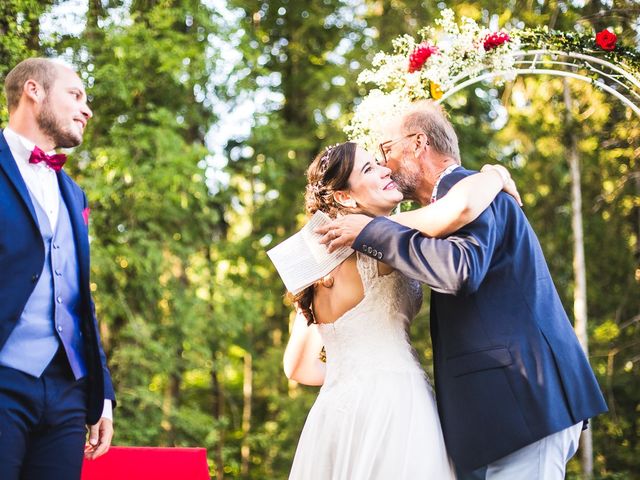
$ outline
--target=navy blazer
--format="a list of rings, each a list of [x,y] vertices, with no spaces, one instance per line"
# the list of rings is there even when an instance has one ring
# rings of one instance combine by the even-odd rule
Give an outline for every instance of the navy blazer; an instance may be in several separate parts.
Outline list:
[[[378,258],[410,277],[431,286],[431,331],[434,356],[434,373],[438,408],[448,452],[456,464],[465,470],[474,470],[544,437],[606,411],[607,407],[592,370],[560,301],[537,238],[523,212],[511,196],[501,192],[488,208],[474,221],[445,239],[426,238],[415,230],[400,225],[386,218],[375,218],[356,239],[352,248]],[[444,195],[459,180],[476,172],[459,168],[443,178],[439,186],[440,195]]]
[[[0,348],[2,348],[19,319],[44,267],[45,251],[35,211],[25,183],[2,132],[0,132],[0,273]],[[101,416],[105,398],[115,402],[115,396],[104,352],[101,345],[95,314],[95,309],[90,292],[90,274],[88,230],[83,218],[83,211],[88,206],[85,194],[62,169],[57,174],[60,191],[68,209],[75,241],[80,273],[80,283],[82,326],[88,372],[88,401],[87,424],[95,424]]]

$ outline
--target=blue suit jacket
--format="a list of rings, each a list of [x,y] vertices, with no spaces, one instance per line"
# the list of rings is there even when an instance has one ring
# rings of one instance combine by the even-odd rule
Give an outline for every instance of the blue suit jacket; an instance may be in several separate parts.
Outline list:
[[[607,410],[603,396],[561,303],[536,236],[522,210],[508,194],[500,193],[489,207],[477,219],[446,239],[426,238],[418,232],[384,218],[374,219],[355,240],[353,248],[377,257],[409,276],[432,287],[431,310],[431,328],[438,409],[449,454],[461,468],[471,470],[487,464],[540,439]],[[459,168],[442,179],[438,189],[442,196],[458,181],[474,172]]]
[[[0,349],[4,345],[20,316],[35,286],[44,266],[45,252],[36,214],[25,183],[1,131],[0,134],[0,273]],[[65,172],[61,171],[57,175],[61,194],[68,208],[74,235],[80,273],[80,289],[82,300],[82,330],[85,346],[89,385],[87,423],[94,424],[100,418],[105,398],[116,401],[104,352],[101,345],[89,283],[89,251],[88,232],[82,213],[87,206],[87,201],[83,192]]]

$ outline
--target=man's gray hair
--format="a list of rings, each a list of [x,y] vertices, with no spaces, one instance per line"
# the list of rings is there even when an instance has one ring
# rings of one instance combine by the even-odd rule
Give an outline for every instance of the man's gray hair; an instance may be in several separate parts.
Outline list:
[[[4,85],[9,113],[17,108],[21,99],[25,83],[30,79],[35,81],[43,87],[46,94],[57,77],[58,73],[55,63],[50,60],[45,58],[36,57],[23,60],[8,73],[5,79]]]
[[[432,149],[441,154],[455,159],[459,165],[461,162],[458,141],[458,139],[454,129],[448,118],[448,116],[442,106],[430,100],[423,100],[414,104],[411,109],[403,116],[401,126],[403,133],[409,135],[414,133],[423,132],[427,136],[430,145]]]

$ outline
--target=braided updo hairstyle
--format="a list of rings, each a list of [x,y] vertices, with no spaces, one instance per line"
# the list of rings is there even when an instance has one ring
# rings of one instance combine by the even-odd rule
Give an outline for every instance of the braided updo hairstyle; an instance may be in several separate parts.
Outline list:
[[[333,196],[336,191],[349,189],[348,179],[354,167],[356,150],[357,145],[352,142],[346,142],[328,148],[316,156],[307,170],[307,184],[305,192],[305,209],[309,217],[319,210],[323,212],[332,218],[336,217],[338,213],[353,213],[353,209],[348,209],[338,203]],[[308,324],[315,323],[315,319],[312,306],[315,284],[294,295],[290,296],[304,315]]]

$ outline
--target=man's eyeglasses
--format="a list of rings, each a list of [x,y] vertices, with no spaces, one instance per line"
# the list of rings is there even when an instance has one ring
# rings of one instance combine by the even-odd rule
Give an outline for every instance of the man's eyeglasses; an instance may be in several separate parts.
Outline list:
[[[386,155],[392,145],[399,142],[417,135],[422,132],[416,132],[397,139],[386,141],[379,144],[379,148],[381,155],[381,159],[379,163],[383,166],[387,164],[387,159]]]

